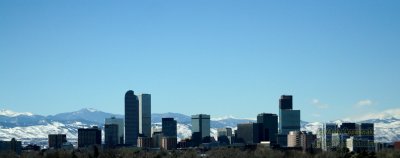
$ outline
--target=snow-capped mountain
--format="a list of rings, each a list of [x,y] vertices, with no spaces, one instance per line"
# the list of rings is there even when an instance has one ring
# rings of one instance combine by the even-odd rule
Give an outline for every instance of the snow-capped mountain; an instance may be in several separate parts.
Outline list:
[[[113,114],[104,112],[91,108],[85,108],[80,110],[72,112],[62,113],[51,116],[47,116],[47,119],[56,120],[70,121],[83,120],[90,121],[98,123],[104,123],[104,119],[107,118],[109,118],[113,116],[120,118],[123,118],[123,115]]]
[[[11,111],[12,110],[1,109],[0,111],[0,115],[3,116],[13,117],[22,115],[31,116],[34,114],[27,112],[20,113]]]
[[[374,113],[370,113],[360,116],[358,116],[347,118],[340,120],[331,121],[331,123],[341,124],[341,123],[345,122],[368,123],[374,123],[374,128],[375,140],[378,142],[390,142],[399,141],[400,139],[400,108],[396,109],[391,109],[380,112]],[[319,122],[302,122],[302,130],[309,131],[316,133],[318,129],[318,128],[322,127],[323,123]]]
[[[47,144],[47,140],[48,134],[60,133],[67,134],[68,141],[76,142],[77,136],[77,128],[84,127],[97,126],[102,127],[104,123],[104,119],[114,116],[123,118],[123,115],[114,114],[108,113],[93,109],[83,109],[76,111],[47,116],[35,115],[31,113],[20,113],[7,110],[1,110],[0,115],[0,140],[10,140],[11,138],[15,138],[21,140],[25,143],[30,143]],[[367,114],[372,117],[359,117],[362,118],[371,118],[369,119],[352,119],[358,122],[370,122],[375,124],[375,140],[381,142],[391,142],[396,140],[400,140],[400,116],[393,112],[383,111],[384,115],[379,113],[375,114]],[[161,129],[161,118],[168,117],[174,117],[178,122],[178,139],[183,139],[191,136],[191,117],[186,115],[177,113],[162,113],[160,114],[152,114],[152,124],[153,130]],[[255,119],[242,119],[231,116],[216,118],[211,118],[211,136],[217,137],[217,128],[227,127],[231,127],[235,129],[237,124],[242,123],[255,122]],[[314,133],[322,126],[322,122],[308,122],[302,121],[301,124],[302,130],[310,131]],[[349,120],[343,119],[345,120],[336,120],[335,123],[347,122]]]
[[[104,119],[115,116],[123,119],[123,115],[108,113],[93,109],[86,108],[76,111],[47,116],[35,115],[30,113],[30,115],[22,115],[26,113],[17,113],[7,109],[7,114],[0,113],[0,140],[10,140],[11,138],[15,138],[21,140],[25,143],[31,142],[46,145],[48,134],[62,133],[67,135],[68,141],[76,141],[77,137],[77,128],[96,126],[102,127],[104,123]],[[191,117],[183,114],[175,113],[156,113],[152,115],[152,123],[153,129],[161,129],[161,120],[165,117],[173,117],[178,123],[178,139],[190,138],[191,134]],[[235,127],[239,123],[249,122],[255,120],[227,118],[228,119],[211,120],[211,135],[215,137],[217,136],[216,128],[227,127]]]

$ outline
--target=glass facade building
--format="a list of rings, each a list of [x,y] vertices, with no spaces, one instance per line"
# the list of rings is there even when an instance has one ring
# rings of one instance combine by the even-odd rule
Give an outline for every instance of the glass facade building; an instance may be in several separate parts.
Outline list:
[[[257,119],[257,123],[258,123],[262,124],[262,128],[263,130],[260,137],[260,141],[270,141],[271,144],[275,144],[277,143],[278,125],[278,116],[275,114],[265,113],[261,113],[263,114],[258,114]]]
[[[125,97],[125,144],[127,145],[131,145],[136,146],[137,144],[137,140],[139,133],[139,102],[137,97],[132,90],[130,90],[126,92]]]
[[[209,142],[210,134],[210,115],[203,114],[199,114],[197,115],[192,115],[191,121],[192,125],[192,144],[193,146],[197,146],[202,143],[205,142]]]
[[[141,134],[146,137],[151,137],[151,95],[149,94],[139,94],[141,95],[137,95],[137,96],[139,103],[139,134]]]
[[[112,125],[117,125],[118,127],[118,140],[117,144],[123,144],[124,142],[124,120],[122,118],[118,118],[112,117],[110,118],[106,118],[105,121],[105,125],[114,124]]]
[[[172,118],[162,118],[162,130],[163,136],[168,137],[175,137],[176,139],[177,135],[177,121]]]
[[[287,134],[291,131],[300,131],[300,110],[280,110],[280,112],[281,120],[280,118],[281,124],[280,123],[281,130],[281,134]]]

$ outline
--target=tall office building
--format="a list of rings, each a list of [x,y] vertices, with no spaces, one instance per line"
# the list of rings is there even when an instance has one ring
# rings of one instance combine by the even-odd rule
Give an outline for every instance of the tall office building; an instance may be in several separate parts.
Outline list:
[[[130,90],[126,92],[125,97],[125,144],[127,145],[131,145],[136,146],[137,144],[137,140],[139,133],[139,103],[138,98],[134,93],[132,90]]]
[[[49,148],[58,149],[60,149],[61,148],[63,143],[67,142],[66,135],[67,134],[49,134],[48,137],[48,142]]]
[[[91,127],[93,128],[79,128],[78,131],[78,147],[88,147],[94,145],[101,145],[101,129],[100,129],[96,126]]]
[[[173,137],[177,138],[177,121],[172,118],[162,118],[162,132],[163,136],[168,137]]]
[[[117,144],[124,144],[124,120],[122,118],[118,118],[113,117],[109,118],[106,118],[105,121],[105,125],[112,125],[110,124],[117,125],[118,127],[118,135],[117,140],[118,140]]]
[[[361,123],[360,125],[360,129],[357,131],[361,132],[358,134],[363,138],[361,139],[368,140],[374,142],[374,124],[372,123]]]
[[[293,97],[289,95],[282,95],[279,101],[279,129],[278,134],[279,132],[278,139],[278,143],[282,146],[287,146],[287,135],[288,135],[290,131],[300,131],[300,110],[293,110]]]
[[[266,113],[262,113],[257,115],[257,123],[263,124],[261,125],[263,126],[262,128],[263,130],[260,137],[260,141],[270,141],[271,144],[275,144],[277,143],[278,125],[278,117],[276,114]]]
[[[119,140],[119,126],[116,124],[105,124],[105,130],[104,128],[105,136],[105,142],[104,142],[107,147],[114,147],[118,144]]]
[[[281,120],[280,126],[281,128],[280,133],[283,134],[287,134],[291,131],[300,131],[300,110],[281,110],[280,115],[280,122]]]
[[[282,95],[280,99],[279,100],[279,108],[282,109],[287,109],[291,110],[293,107],[293,97],[290,95]]]
[[[137,96],[139,103],[139,134],[141,134],[146,137],[151,137],[151,95],[149,94],[139,94]]]
[[[195,145],[197,145],[201,143],[204,138],[209,137],[210,137],[210,115],[203,114],[199,114],[197,115],[192,115],[192,120],[191,118],[192,126],[192,140],[193,140]]]
[[[260,123],[246,123],[242,124],[238,124],[237,126],[237,130],[235,134],[236,136],[237,142],[247,144],[256,144],[260,142],[260,134],[262,131],[262,124]]]
[[[332,123],[324,123],[322,129],[321,144],[322,150],[327,151],[332,149],[333,148],[332,141],[332,134],[338,132],[338,126],[336,124]]]

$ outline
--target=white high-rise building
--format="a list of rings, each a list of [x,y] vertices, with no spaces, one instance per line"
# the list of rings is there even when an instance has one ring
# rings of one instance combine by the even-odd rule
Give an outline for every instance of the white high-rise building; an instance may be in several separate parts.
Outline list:
[[[149,94],[140,94],[138,95],[137,95],[139,102],[139,134],[142,134],[147,137],[151,137],[151,95]]]
[[[105,119],[105,123],[106,125],[111,124],[119,125],[118,126],[118,144],[123,144],[124,142],[124,120],[122,118],[118,118],[112,117],[111,118],[107,118]]]

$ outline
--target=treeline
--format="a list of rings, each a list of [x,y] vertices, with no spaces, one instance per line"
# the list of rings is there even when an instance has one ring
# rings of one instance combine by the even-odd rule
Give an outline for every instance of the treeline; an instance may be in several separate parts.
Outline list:
[[[4,152],[0,153],[0,158],[196,158],[200,157],[219,158],[295,158],[400,158],[400,150],[388,150],[377,152],[365,152],[357,153],[349,152],[345,149],[336,151],[312,153],[307,153],[299,151],[286,151],[272,150],[268,148],[260,147],[253,149],[227,148],[222,147],[206,151],[196,150],[193,149],[169,151],[161,150],[153,151],[143,150],[136,148],[128,148],[110,149],[102,150],[96,147],[92,148],[71,150],[48,150],[24,152],[20,155],[10,152]]]

